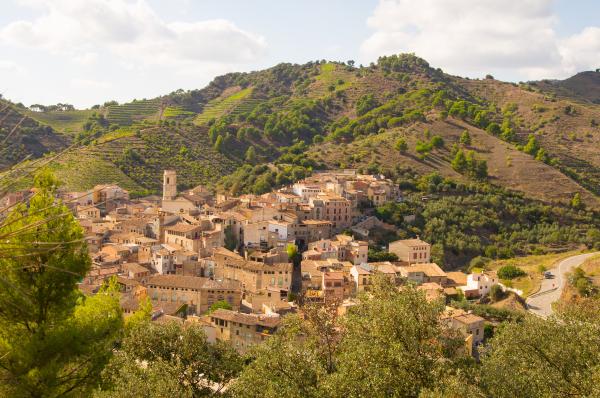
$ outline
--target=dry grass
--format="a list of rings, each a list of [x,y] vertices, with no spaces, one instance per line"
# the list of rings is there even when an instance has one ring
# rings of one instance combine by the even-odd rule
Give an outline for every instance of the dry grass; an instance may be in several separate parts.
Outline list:
[[[580,266],[586,274],[593,278],[594,282],[596,282],[600,287],[600,255],[589,258]]]

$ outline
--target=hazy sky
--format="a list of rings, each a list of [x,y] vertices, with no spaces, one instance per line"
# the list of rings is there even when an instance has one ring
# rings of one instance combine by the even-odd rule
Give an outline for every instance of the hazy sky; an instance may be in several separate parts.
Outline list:
[[[448,73],[479,78],[489,73],[500,79],[517,81],[544,78],[564,78],[579,71],[600,68],[600,0],[257,0],[0,0],[0,92],[6,97],[26,104],[67,102],[83,108],[112,99],[120,101],[152,97],[179,89],[201,88],[217,75],[232,71],[248,71],[265,68],[281,62],[301,63],[315,59],[350,60],[368,65],[380,55],[412,51]]]

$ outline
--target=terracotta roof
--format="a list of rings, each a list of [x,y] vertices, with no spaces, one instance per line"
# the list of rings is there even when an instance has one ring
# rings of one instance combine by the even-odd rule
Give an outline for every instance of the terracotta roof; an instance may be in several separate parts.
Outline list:
[[[219,255],[225,256],[233,259],[237,259],[239,260],[243,259],[243,257],[236,253],[227,249],[224,247],[218,247],[214,249],[213,250],[213,257],[218,254]]]
[[[433,263],[425,263],[423,264],[416,264],[409,267],[415,271],[420,271],[422,272],[426,275],[430,277],[441,277],[446,276],[446,274],[437,264]]]
[[[467,283],[467,277],[468,275],[462,272],[448,272],[446,273],[448,280],[451,280],[455,284],[459,286],[468,284]]]
[[[126,285],[135,286],[139,286],[142,284],[138,281],[133,279],[126,278],[119,276],[117,278],[118,283],[120,283]]]
[[[344,278],[344,273],[342,272],[327,272],[323,273],[324,280],[343,280]]]
[[[180,232],[184,233],[191,232],[195,230],[199,229],[202,227],[199,225],[194,225],[183,223],[177,223],[177,224],[165,228],[166,233],[167,232],[172,231],[176,232]]]
[[[450,307],[447,307],[442,316],[442,319],[452,319],[467,325],[481,322],[485,319],[469,312],[465,312],[464,310]]]
[[[428,245],[430,244],[420,239],[407,239],[405,240],[401,240],[395,241],[390,243],[390,245],[397,243],[402,243],[407,246],[412,247],[417,246]]]
[[[126,271],[136,273],[150,272],[149,271],[146,267],[145,267],[137,263],[125,263],[121,265],[124,271]]]

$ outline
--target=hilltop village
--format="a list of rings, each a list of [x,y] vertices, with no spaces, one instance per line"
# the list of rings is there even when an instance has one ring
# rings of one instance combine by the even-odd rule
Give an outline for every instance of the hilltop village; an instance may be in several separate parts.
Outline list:
[[[114,185],[100,185],[86,192],[60,192],[60,199],[71,207],[85,233],[93,268],[78,285],[85,294],[93,295],[112,277],[116,277],[121,293],[121,306],[126,317],[148,300],[152,303],[152,321],[196,322],[202,325],[209,341],[229,341],[240,353],[263,341],[275,332],[285,314],[302,310],[305,304],[334,306],[341,317],[354,303],[357,295],[368,291],[376,273],[388,277],[401,289],[408,284],[414,284],[430,299],[450,300],[457,297],[480,298],[489,294],[491,286],[498,283],[497,276],[487,273],[465,274],[461,272],[446,272],[431,260],[431,245],[417,238],[391,242],[387,250],[392,261],[369,262],[369,231],[374,228],[394,229],[364,210],[391,201],[403,201],[402,193],[392,181],[380,175],[363,175],[352,169],[322,172],[284,188],[262,195],[243,195],[235,198],[213,193],[202,186],[178,193],[176,171],[166,170],[163,176],[163,195],[130,200],[128,191]],[[483,341],[484,319],[461,309],[447,307],[443,320],[464,334],[466,352],[475,353],[475,347]],[[5,198],[7,205],[27,194],[22,192]]]

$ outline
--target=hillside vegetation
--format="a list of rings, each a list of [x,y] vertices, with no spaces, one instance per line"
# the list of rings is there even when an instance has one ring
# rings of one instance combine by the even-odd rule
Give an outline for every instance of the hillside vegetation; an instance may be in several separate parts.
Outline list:
[[[377,63],[365,67],[347,63],[319,61],[302,65],[281,64],[266,70],[248,73],[233,73],[215,78],[206,88],[188,91],[179,90],[156,99],[142,100],[120,105],[112,102],[88,111],[20,112],[35,118],[49,135],[63,139],[73,138],[89,152],[134,180],[141,189],[156,192],[160,183],[160,167],[176,167],[183,184],[208,183],[233,193],[262,193],[310,173],[317,168],[352,167],[390,174],[398,164],[424,176],[433,172],[463,183],[471,181],[488,182],[542,201],[600,208],[600,106],[595,99],[600,89],[599,72],[585,72],[564,81],[545,81],[517,84],[501,82],[493,79],[471,80],[445,74],[414,55],[402,54],[380,58]],[[3,167],[16,163],[28,154],[39,157],[48,149],[43,145],[22,148],[23,154],[4,161]],[[5,132],[17,123],[16,116],[0,123]],[[93,146],[108,139],[116,142],[99,149]]]

